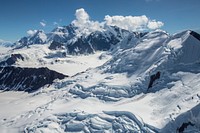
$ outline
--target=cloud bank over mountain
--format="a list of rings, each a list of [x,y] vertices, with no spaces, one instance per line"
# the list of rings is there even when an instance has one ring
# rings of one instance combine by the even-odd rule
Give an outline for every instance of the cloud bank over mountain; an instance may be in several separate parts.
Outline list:
[[[125,29],[131,31],[144,31],[153,30],[161,28],[164,24],[163,22],[155,20],[153,20],[149,18],[145,15],[139,16],[120,16],[118,15],[114,16],[106,15],[104,19],[105,20],[101,22],[90,20],[90,17],[88,13],[82,8],[78,9],[77,9],[75,14],[76,18],[72,23],[73,24],[78,27],[79,27],[79,30],[85,30],[85,27],[88,31],[101,30],[101,26],[102,28],[105,24],[108,25],[113,26],[117,26],[123,29]]]
[[[107,15],[105,16],[103,21],[101,22],[93,20],[90,19],[90,16],[85,9],[81,8],[75,11],[75,16],[76,18],[70,23],[73,24],[76,28],[77,26],[76,33],[77,35],[81,36],[84,34],[88,34],[95,31],[102,31],[104,30],[106,25],[111,26],[116,26],[123,29],[130,31],[134,31],[138,32],[149,31],[159,29],[163,26],[164,26],[164,24],[163,22],[148,18],[146,15],[136,16],[123,16],[117,15],[113,16]],[[27,33],[29,35],[33,35],[37,30],[28,30]],[[40,23],[41,26],[44,27],[46,26],[46,23],[43,19]],[[59,26],[59,24],[58,22],[54,22],[53,25],[55,26]]]

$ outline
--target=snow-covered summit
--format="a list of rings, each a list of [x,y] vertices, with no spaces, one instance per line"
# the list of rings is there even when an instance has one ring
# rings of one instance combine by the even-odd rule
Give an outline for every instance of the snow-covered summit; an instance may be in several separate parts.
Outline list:
[[[43,30],[37,30],[35,31],[31,34],[29,36],[23,37],[19,40],[16,42],[14,47],[16,48],[20,48],[27,47],[30,45],[37,44],[43,44],[47,43],[47,36]]]
[[[11,43],[13,42],[7,41],[0,39],[0,46],[9,47],[13,46],[15,44]]]
[[[67,26],[58,27],[54,29],[49,33],[45,33],[45,32],[41,30],[35,31],[30,35],[26,37],[21,38],[20,40],[15,43],[17,48],[23,48],[23,47],[35,44],[44,44],[46,43],[51,44],[52,42],[56,42],[61,44],[64,45],[69,54],[75,54],[94,53],[95,51],[102,50],[108,50],[110,49],[112,45],[116,45],[118,43],[130,34],[137,34],[137,36],[134,36],[139,38],[140,33],[135,32],[131,32],[127,30],[125,30],[115,26],[111,26],[105,25],[102,28],[102,30],[93,30],[87,33],[87,34],[82,30],[78,32],[77,31],[77,30],[81,30],[77,26],[72,23],[73,24],[71,24]]]

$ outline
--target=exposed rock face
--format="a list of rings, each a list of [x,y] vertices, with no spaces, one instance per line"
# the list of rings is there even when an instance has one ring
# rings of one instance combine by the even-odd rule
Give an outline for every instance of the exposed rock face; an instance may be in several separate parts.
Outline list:
[[[69,54],[79,54],[90,53],[88,54],[94,53],[94,51],[92,47],[88,42],[81,38],[79,39],[74,43],[69,45],[67,45],[67,49]]]
[[[190,34],[191,35],[200,41],[200,34],[197,33],[193,31],[191,31]]]
[[[64,46],[64,44],[54,41],[50,44],[49,49],[51,50],[62,49]]]
[[[43,44],[47,43],[47,35],[43,32],[45,31],[39,30],[37,31],[32,35],[26,37],[22,37],[20,40],[15,43],[16,47],[15,45],[15,49],[19,49],[24,47],[28,47],[29,45],[38,44]]]
[[[109,38],[105,36],[101,34],[103,33],[99,33],[97,32],[93,34],[91,34],[88,38],[88,42],[90,42],[93,47],[93,49],[97,50],[101,50],[99,51],[104,50],[102,51],[109,50],[111,46],[111,45],[115,45],[116,44],[120,41],[119,37],[113,35],[112,34],[110,38]]]
[[[188,123],[184,123],[180,126],[182,127],[177,128],[177,130],[179,133],[183,133],[184,129],[188,127],[190,124],[190,126],[194,126],[194,124],[190,122],[186,122]]]
[[[29,47],[30,45],[37,44],[41,44],[50,43],[49,49],[54,50],[60,48],[66,48],[69,54],[88,54],[93,53],[96,51],[101,50],[105,51],[110,49],[112,45],[116,45],[119,42],[124,38],[130,34],[132,34],[132,32],[125,30],[115,26],[107,26],[101,31],[97,31],[99,30],[90,33],[84,34],[79,35],[76,31],[77,27],[71,24],[67,26],[59,27],[55,28],[52,32],[48,33],[44,33],[44,31],[39,30],[33,34],[26,37],[21,38],[20,40],[15,43],[16,45],[15,49],[19,49],[25,47]],[[141,38],[142,34],[133,33],[136,38]]]
[[[160,77],[160,72],[155,73],[157,74],[151,75],[150,80],[148,87],[148,89],[151,88],[155,80],[159,79]]]
[[[20,54],[11,54],[11,55],[7,60],[0,62],[0,66],[12,65],[16,63],[17,60],[21,60],[24,61],[24,57]]]
[[[4,90],[9,91],[9,90],[18,91],[32,92],[37,90],[45,85],[50,84],[52,84],[55,79],[62,79],[68,76],[64,75],[52,70],[50,70],[47,68],[29,68],[11,67],[0,67],[0,90]]]
[[[106,51],[110,49],[112,45],[115,45],[120,42],[123,38],[129,34],[130,34],[130,32],[126,30],[121,29],[117,27],[110,27],[110,29],[105,31],[99,31],[93,32],[87,36],[83,36],[79,37],[76,41],[73,41],[66,46],[69,54],[88,54],[93,53],[96,51]],[[136,35],[135,37],[137,37]]]

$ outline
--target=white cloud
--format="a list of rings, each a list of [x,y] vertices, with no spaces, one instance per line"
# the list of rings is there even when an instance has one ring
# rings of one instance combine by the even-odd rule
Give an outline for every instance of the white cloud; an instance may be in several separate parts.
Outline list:
[[[148,18],[144,15],[140,16],[112,16],[106,15],[104,19],[107,25],[116,26],[120,27],[120,28],[132,31],[137,31],[152,30],[160,28],[164,25],[164,23],[160,21],[152,20]]]
[[[145,30],[146,26],[147,22],[148,24],[148,19],[145,15],[139,16],[112,16],[107,15],[104,19],[107,25],[116,26],[117,26],[124,29],[134,31],[138,30],[140,31]]]
[[[82,8],[81,9],[77,9],[75,14],[76,18],[72,23],[73,24],[78,28],[76,32],[80,33],[91,33],[92,31],[101,30],[104,25],[116,26],[130,31],[145,31],[157,29],[161,28],[164,24],[164,23],[160,21],[152,20],[146,16],[145,15],[139,16],[112,16],[106,15],[103,22],[94,21],[90,20],[90,17],[86,11]]]
[[[46,26],[46,23],[43,21],[41,21],[40,24],[43,28],[44,27]]]
[[[89,21],[89,16],[87,12],[82,8],[78,9],[77,8],[75,15],[76,15],[76,19],[79,21],[82,21],[84,23],[88,21]]]
[[[29,30],[28,29],[27,34],[31,36],[32,35],[36,33],[38,31],[36,30]]]
[[[91,21],[89,16],[87,12],[82,8],[81,9],[77,9],[75,14],[76,18],[73,22],[72,20],[72,24],[73,24],[77,27],[79,28],[76,31],[78,35],[80,32],[80,37],[82,33],[85,34],[87,34],[97,30],[101,30],[101,24],[97,21]]]
[[[150,29],[157,29],[163,26],[165,24],[163,22],[159,21],[151,20],[153,21],[149,21],[147,27]]]

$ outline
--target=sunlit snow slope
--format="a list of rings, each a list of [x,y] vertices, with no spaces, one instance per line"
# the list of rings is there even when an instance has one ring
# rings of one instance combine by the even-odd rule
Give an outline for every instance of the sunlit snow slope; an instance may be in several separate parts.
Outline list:
[[[63,54],[62,49],[52,50],[48,48],[49,44],[35,45],[12,50],[7,53],[2,53],[1,61],[8,59],[10,54],[20,54],[13,66],[28,67],[37,67],[45,66],[59,72],[70,76],[60,80],[54,80],[53,84],[47,85],[32,93],[18,92],[9,91],[0,93],[0,106],[2,107],[0,111],[0,132],[24,132],[29,133],[44,132],[61,133],[68,132],[93,133],[97,132],[104,133],[110,133],[114,132],[123,133],[128,132],[145,133],[143,132],[151,133],[164,132],[162,133],[200,132],[200,51],[200,35],[192,31],[185,31],[174,35],[170,35],[164,31],[158,30],[147,33],[138,38],[130,34],[126,36],[108,51],[96,51],[92,54],[76,55]]]

